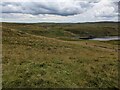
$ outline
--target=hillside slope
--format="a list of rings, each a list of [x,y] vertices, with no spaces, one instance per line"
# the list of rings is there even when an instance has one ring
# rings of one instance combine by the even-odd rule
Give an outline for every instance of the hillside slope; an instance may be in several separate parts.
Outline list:
[[[37,35],[33,33],[24,32],[20,30],[11,27],[7,27],[3,25],[3,78],[3,87],[33,87],[31,88],[38,87],[70,87],[68,88],[77,87],[75,88],[82,87],[86,88],[89,87],[110,87],[114,88],[115,86],[117,89],[118,81],[118,72],[117,67],[118,59],[117,46],[112,44],[102,42],[94,41],[83,41],[85,40],[77,41],[67,41],[59,40],[55,38],[51,38],[38,35]]]

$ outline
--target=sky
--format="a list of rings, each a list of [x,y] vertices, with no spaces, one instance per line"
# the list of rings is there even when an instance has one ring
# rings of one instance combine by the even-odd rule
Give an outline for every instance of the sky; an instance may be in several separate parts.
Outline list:
[[[90,22],[107,21],[118,21],[118,1],[120,1],[120,0],[5,0],[0,3],[0,7],[2,8],[1,13],[0,21],[7,22],[21,22],[30,23],[43,22],[47,22],[64,23],[71,23],[86,22]]]

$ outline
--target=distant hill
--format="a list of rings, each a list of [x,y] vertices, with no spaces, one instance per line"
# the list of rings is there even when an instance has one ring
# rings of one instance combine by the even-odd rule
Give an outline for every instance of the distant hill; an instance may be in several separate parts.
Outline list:
[[[115,22],[98,22],[96,23],[78,23],[74,24],[70,23],[64,23],[66,24],[62,23],[3,23],[4,26],[9,27],[13,29],[16,29],[20,31],[26,32],[32,34],[44,36],[54,38],[65,38],[82,37],[88,37],[92,36],[96,37],[113,36],[117,36],[118,34],[118,24]]]

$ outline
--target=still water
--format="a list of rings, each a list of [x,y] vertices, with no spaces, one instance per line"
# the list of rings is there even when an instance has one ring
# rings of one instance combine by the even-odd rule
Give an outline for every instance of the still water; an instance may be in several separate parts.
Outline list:
[[[116,40],[120,40],[120,37],[116,36],[111,36],[113,37],[109,37],[99,38],[88,39],[91,40],[105,41]]]

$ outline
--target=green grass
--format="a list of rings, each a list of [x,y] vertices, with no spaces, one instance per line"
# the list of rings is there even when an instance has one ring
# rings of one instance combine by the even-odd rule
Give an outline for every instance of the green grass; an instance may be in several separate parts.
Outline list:
[[[17,24],[3,23],[3,39],[2,37],[3,43],[3,52],[2,50],[3,56],[2,66],[3,68],[3,87],[30,87],[34,88],[38,87],[49,88],[55,87],[56,88],[62,87],[63,88],[89,88],[87,87],[96,88],[109,88],[118,88],[118,50],[117,52],[118,47],[114,44],[96,41],[80,40],[72,40],[68,38],[73,36],[77,34],[69,32],[67,32],[63,33],[64,29],[62,29],[63,31],[58,30],[59,27],[64,28],[75,28],[79,26],[78,24],[70,26],[68,25],[70,24],[54,24],[56,25],[50,24],[30,24],[30,26],[27,25],[29,24]],[[41,31],[45,32],[43,31],[47,28],[45,27],[49,27],[49,30],[53,30],[52,32],[41,34]],[[35,30],[34,29],[40,33],[31,32]],[[94,27],[94,25],[89,25],[89,27]],[[80,23],[80,28],[82,28]],[[68,34],[67,36],[64,34]],[[109,27],[109,24],[105,24],[108,25]]]

